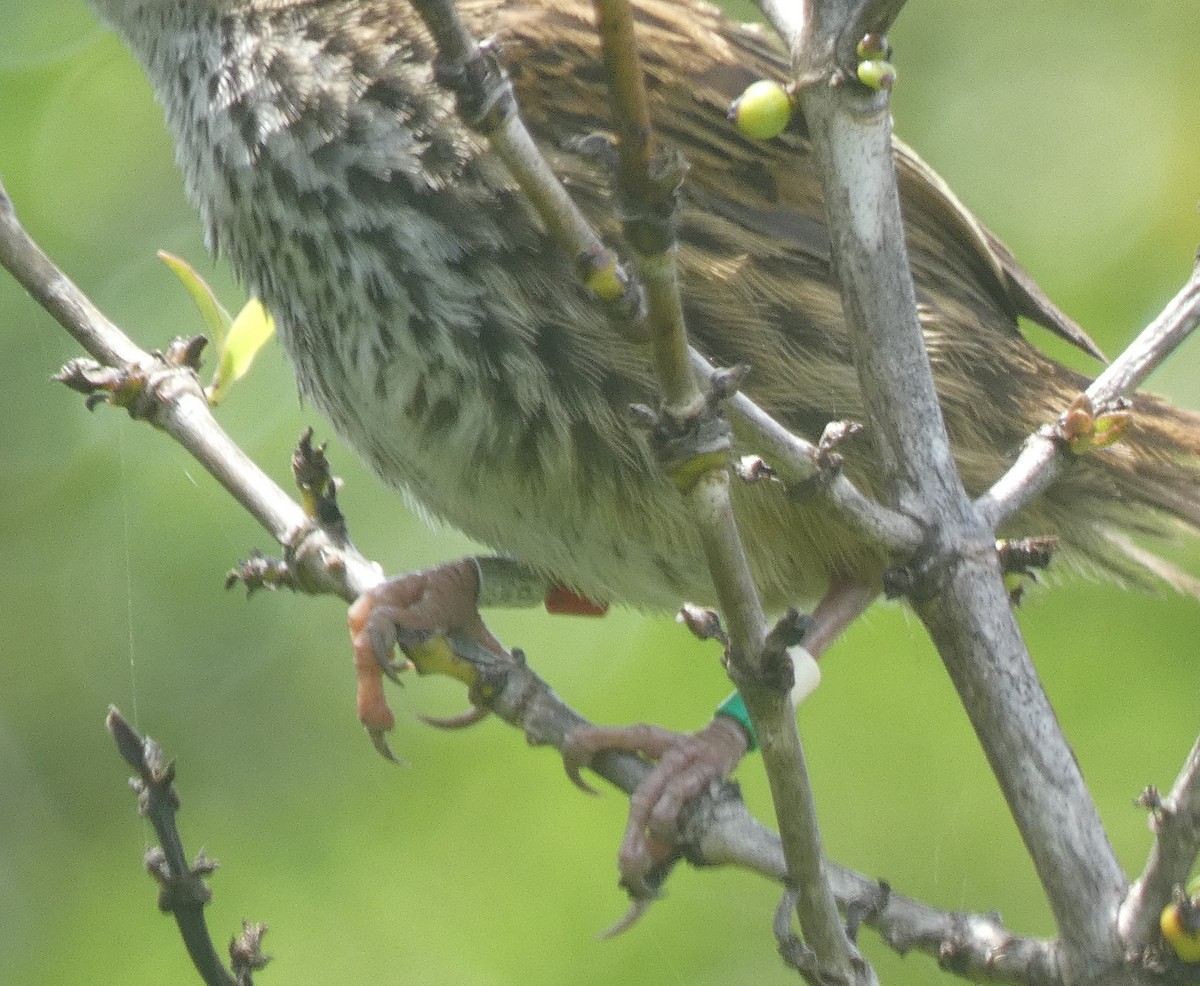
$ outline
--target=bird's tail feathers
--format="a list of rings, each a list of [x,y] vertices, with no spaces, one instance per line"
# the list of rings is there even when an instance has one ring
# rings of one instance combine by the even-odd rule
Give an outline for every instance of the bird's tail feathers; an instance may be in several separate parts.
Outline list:
[[[1095,497],[1098,489],[1105,500],[1101,523],[1093,526],[1091,544],[1083,544],[1075,537],[1071,546],[1120,580],[1149,588],[1163,584],[1200,601],[1200,579],[1159,555],[1142,543],[1144,538],[1167,543],[1200,538],[1200,413],[1178,408],[1150,393],[1134,397],[1132,433],[1115,447],[1092,454],[1080,464],[1092,474],[1083,481],[1091,488],[1086,492],[1068,479],[1060,505],[1070,510],[1072,494]]]

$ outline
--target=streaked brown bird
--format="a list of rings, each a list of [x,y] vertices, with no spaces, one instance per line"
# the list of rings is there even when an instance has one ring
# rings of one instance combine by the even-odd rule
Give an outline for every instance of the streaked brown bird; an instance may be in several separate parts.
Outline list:
[[[431,39],[407,0],[90,0],[143,64],[174,136],[189,195],[201,213],[208,241],[274,314],[303,392],[378,473],[429,512],[588,600],[662,611],[713,600],[712,584],[684,503],[657,463],[649,438],[627,411],[631,403],[656,403],[645,351],[618,336],[485,143],[457,119],[454,98],[435,77]],[[684,303],[692,342],[718,365],[751,364],[745,390],[789,428],[814,441],[830,421],[864,417],[843,325],[818,176],[810,162],[804,120],[765,144],[743,137],[727,120],[727,106],[751,81],[784,76],[785,59],[763,30],[734,24],[698,0],[638,0],[639,26],[657,129],[690,163],[679,226]],[[1022,315],[1089,350],[1087,338],[915,154],[897,143],[896,159],[919,309],[948,427],[966,486],[977,494],[1001,473],[1027,434],[1061,414],[1089,381],[1034,349],[1017,330]],[[1071,561],[1128,583],[1152,582],[1153,561],[1130,547],[1126,535],[1200,529],[1200,417],[1140,395],[1130,437],[1078,460],[1062,481],[1012,521],[1008,534],[1056,535]],[[528,126],[572,194],[608,239],[621,245],[605,169],[581,149],[581,136],[610,130],[591,5],[584,0],[463,0],[459,7],[475,37],[496,37]],[[736,488],[738,518],[766,604],[775,610],[824,598],[809,649],[819,653],[877,592],[888,559],[852,532],[818,497],[798,501],[770,483]],[[386,586],[354,606],[362,719],[377,734],[391,726],[367,632],[382,621],[487,634],[474,611],[477,570],[462,563]],[[636,805],[621,857],[628,872],[646,864],[646,827],[669,832],[673,805],[739,760],[748,739],[730,719],[720,716],[682,746],[653,733],[648,747],[668,760]],[[847,474],[869,492],[878,487],[866,443],[845,448]]]

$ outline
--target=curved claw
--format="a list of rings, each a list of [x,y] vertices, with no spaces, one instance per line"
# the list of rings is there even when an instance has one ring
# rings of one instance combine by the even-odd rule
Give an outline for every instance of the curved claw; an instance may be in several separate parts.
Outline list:
[[[618,865],[622,875],[619,884],[635,902],[657,900],[661,895],[663,886],[679,857],[670,846],[648,834],[644,844],[636,854],[630,854],[624,845],[618,855]]]
[[[375,749],[384,759],[399,766],[406,767],[411,766],[408,762],[396,756],[392,750],[387,740],[385,730],[367,728],[367,732]]]
[[[589,766],[595,751],[587,744],[578,740],[578,732],[567,736],[561,748],[562,761],[565,772],[573,785],[585,793],[595,796],[599,796],[599,791],[584,780],[580,772],[582,768]]]
[[[427,725],[437,728],[451,730],[466,728],[483,720],[490,714],[489,710],[480,706],[473,706],[458,714],[447,717],[438,717],[421,714],[417,717]]]
[[[611,926],[598,933],[597,940],[606,940],[614,938],[628,930],[644,915],[655,898],[641,898],[633,900],[623,915]]]
[[[387,674],[387,669],[393,666],[391,655],[396,643],[396,628],[385,619],[381,619],[379,614],[374,608],[368,608],[364,616],[364,622],[363,629],[366,635],[370,650],[379,666]]]
[[[580,773],[581,767],[586,765],[568,757],[564,751],[563,762],[564,769],[572,784],[585,793],[594,796],[599,796],[600,792],[584,780]]]

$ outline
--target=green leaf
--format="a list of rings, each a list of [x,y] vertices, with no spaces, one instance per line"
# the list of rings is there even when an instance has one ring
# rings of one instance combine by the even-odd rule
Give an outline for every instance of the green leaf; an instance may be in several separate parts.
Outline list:
[[[235,317],[231,317],[204,279],[184,260],[165,251],[159,251],[158,256],[177,276],[199,309],[209,335],[214,341],[217,354],[217,367],[212,382],[206,390],[209,403],[215,407],[227,395],[231,385],[245,375],[258,352],[274,333],[273,320],[257,299],[251,299]]]
[[[232,321],[229,314],[220,303],[209,286],[190,264],[175,255],[160,250],[157,255],[179,279],[192,298],[200,312],[207,329],[210,338],[220,351]]]
[[[213,381],[206,391],[210,404],[217,405],[226,395],[231,385],[245,375],[261,348],[274,335],[274,321],[258,299],[250,299],[234,319],[222,344],[218,350],[218,365]]]

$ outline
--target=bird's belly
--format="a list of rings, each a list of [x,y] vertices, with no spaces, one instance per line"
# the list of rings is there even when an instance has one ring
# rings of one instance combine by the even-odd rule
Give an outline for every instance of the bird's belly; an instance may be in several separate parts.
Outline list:
[[[501,384],[469,375],[442,389],[435,374],[409,361],[394,361],[382,372],[368,362],[336,370],[341,379],[330,380],[331,368],[305,360],[303,353],[293,352],[302,389],[322,409],[336,429],[386,482],[402,491],[427,520],[447,523],[493,550],[518,559],[596,601],[623,603],[650,610],[672,610],[685,600],[711,601],[712,590],[700,546],[683,500],[650,461],[639,467],[608,460],[594,445],[585,450],[572,443],[573,420],[551,411],[525,422],[497,420],[487,389]],[[353,402],[342,399],[343,394],[357,395]]]
[[[388,365],[386,386],[380,384],[376,367],[341,368],[361,378],[338,381],[337,392],[361,395],[350,405],[325,391],[327,370],[296,361],[302,385],[329,416],[335,428],[385,481],[404,492],[425,518],[447,523],[493,550],[514,557],[598,603],[624,603],[643,610],[670,611],[686,601],[715,605],[716,599],[696,524],[686,501],[651,458],[632,462],[607,455],[603,446],[575,444],[571,436],[579,423],[555,412],[533,418],[538,425],[496,420],[488,390],[500,383],[474,377],[441,391],[428,371],[404,360]],[[859,567],[858,545],[838,541],[837,524],[820,506],[799,507],[772,483],[750,488],[734,486],[735,502],[751,564],[770,610],[813,601],[826,589],[831,572]]]

